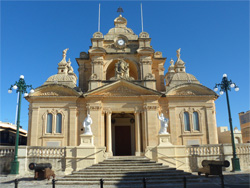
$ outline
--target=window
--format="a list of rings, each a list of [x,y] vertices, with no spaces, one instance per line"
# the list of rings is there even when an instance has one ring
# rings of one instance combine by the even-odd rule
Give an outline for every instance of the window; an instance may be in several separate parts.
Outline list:
[[[53,117],[51,113],[50,112],[47,116],[47,126],[46,133],[52,133],[52,121]]]
[[[200,130],[199,125],[199,120],[198,113],[197,112],[193,112],[193,126],[195,131],[199,131]]]
[[[190,126],[189,113],[188,112],[184,112],[184,121],[185,131],[190,131]]]
[[[58,113],[56,116],[56,133],[61,133],[62,131],[62,114]]]

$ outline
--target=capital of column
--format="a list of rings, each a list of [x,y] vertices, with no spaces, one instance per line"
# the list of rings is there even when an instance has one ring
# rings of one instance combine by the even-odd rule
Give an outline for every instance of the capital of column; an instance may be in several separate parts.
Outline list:
[[[112,110],[110,109],[104,109],[104,111],[107,115],[111,115],[112,114]]]

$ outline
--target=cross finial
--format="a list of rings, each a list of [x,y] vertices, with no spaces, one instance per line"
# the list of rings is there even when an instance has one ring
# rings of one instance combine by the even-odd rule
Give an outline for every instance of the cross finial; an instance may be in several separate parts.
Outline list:
[[[117,12],[119,12],[120,16],[121,14],[123,11],[123,10],[120,6],[117,10]]]

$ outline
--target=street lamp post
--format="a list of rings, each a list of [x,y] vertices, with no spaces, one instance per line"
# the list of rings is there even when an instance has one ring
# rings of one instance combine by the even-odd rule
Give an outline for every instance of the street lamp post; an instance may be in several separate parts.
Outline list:
[[[22,94],[24,93],[25,98],[27,95],[28,97],[27,88],[31,88],[30,93],[34,93],[34,90],[33,90],[31,85],[26,85],[23,74],[22,76],[21,74],[19,81],[17,83],[16,81],[14,85],[11,85],[10,90],[9,88],[8,93],[12,93],[12,89],[18,90],[15,92],[19,93],[18,107],[17,124],[16,132],[15,149],[14,159],[11,163],[11,174],[19,174],[19,167],[18,154],[19,136],[20,118],[21,106],[21,102]]]
[[[231,88],[235,88],[235,91],[239,91],[239,87],[234,83],[230,80],[228,80],[227,75],[228,74],[224,74],[223,77],[223,78],[220,84],[216,84],[214,88],[214,91],[218,91],[218,85],[220,88],[220,95],[223,95],[224,92],[226,92],[227,105],[228,109],[229,121],[231,133],[232,147],[233,151],[232,166],[232,171],[240,171],[240,165],[239,158],[237,158],[235,144],[234,138],[234,134],[233,130],[231,114],[229,100],[228,91],[231,91]]]

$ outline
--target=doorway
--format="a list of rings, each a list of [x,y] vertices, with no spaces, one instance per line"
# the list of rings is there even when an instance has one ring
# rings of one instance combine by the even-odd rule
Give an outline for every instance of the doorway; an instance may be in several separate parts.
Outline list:
[[[114,156],[127,156],[134,155],[135,153],[135,141],[134,118],[134,114],[122,113],[118,113],[120,114],[112,114],[112,151]]]
[[[131,126],[115,126],[115,155],[118,156],[131,155]]]

